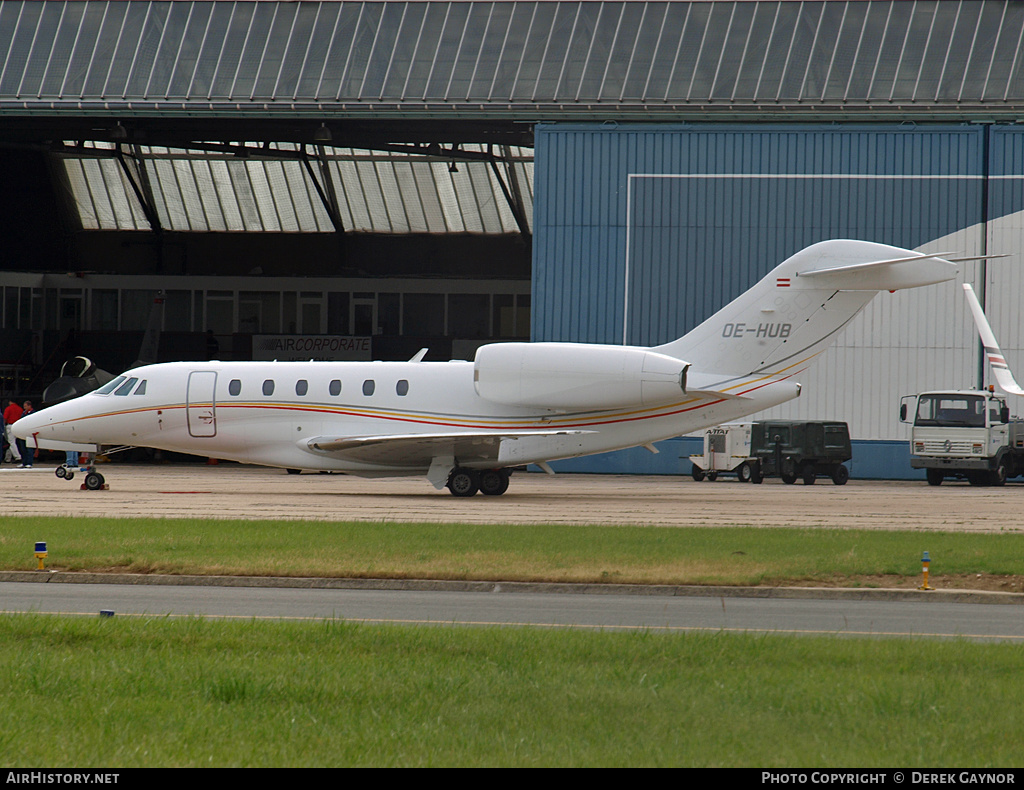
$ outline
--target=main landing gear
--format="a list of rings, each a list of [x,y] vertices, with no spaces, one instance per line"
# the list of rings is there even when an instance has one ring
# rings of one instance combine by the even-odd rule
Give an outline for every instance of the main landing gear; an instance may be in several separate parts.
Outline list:
[[[458,497],[470,497],[475,495],[478,491],[488,496],[500,496],[508,490],[510,471],[506,469],[476,470],[457,466],[451,473],[448,479],[447,487],[452,495]]]

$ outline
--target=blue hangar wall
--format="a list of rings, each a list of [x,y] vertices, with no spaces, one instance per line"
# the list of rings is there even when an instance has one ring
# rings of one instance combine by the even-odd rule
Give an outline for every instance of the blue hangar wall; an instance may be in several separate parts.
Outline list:
[[[567,341],[653,345],[679,337],[752,285],[778,263],[805,246],[827,238],[860,238],[914,249],[945,242],[941,249],[981,255],[998,239],[1000,252],[1024,249],[1024,226],[1019,217],[1024,201],[1024,133],[1011,126],[982,125],[687,125],[550,123],[536,126],[532,336],[535,341]],[[858,400],[850,427],[856,441],[851,471],[856,478],[916,478],[892,398],[924,388],[978,386],[980,361],[959,288],[950,288],[905,307],[911,327],[950,316],[950,333],[905,331],[874,348],[869,367],[899,369],[899,383],[866,388],[853,371],[833,370],[817,387],[844,394],[835,403]],[[700,438],[685,437],[661,443],[659,456],[638,449],[560,462],[552,466],[561,471],[688,474],[690,454],[700,452]],[[1008,320],[1018,314],[1024,282],[1002,282],[992,269],[969,264],[960,277],[992,295],[986,305],[991,317],[1002,311]],[[804,413],[774,410],[762,416],[847,419],[802,396]],[[884,334],[891,321],[882,313],[866,319],[865,336]],[[1022,346],[1018,319],[1005,334],[1004,348]],[[851,327],[851,346],[862,339]],[[833,401],[822,391],[819,403]]]

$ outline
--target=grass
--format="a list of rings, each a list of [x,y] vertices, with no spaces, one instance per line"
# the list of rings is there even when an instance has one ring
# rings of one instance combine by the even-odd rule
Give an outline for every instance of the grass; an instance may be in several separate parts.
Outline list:
[[[385,627],[341,623],[235,622],[156,618],[71,618],[0,615],[1,763],[29,767],[266,766],[745,766],[770,767],[1020,766],[1020,745],[1010,736],[1024,725],[1024,687],[1018,681],[1024,646],[914,640],[865,640],[723,634],[606,633],[512,629]]]
[[[34,542],[48,541],[47,568],[145,573],[374,578],[407,578],[614,583],[751,585],[816,582],[879,576],[915,578],[920,576],[922,551],[930,551],[933,584],[944,575],[973,574],[1011,576],[1024,574],[1024,534],[1000,535],[732,527],[683,529],[635,526],[497,525],[376,523],[304,521],[235,521],[208,519],[0,518],[0,570],[34,570]]]

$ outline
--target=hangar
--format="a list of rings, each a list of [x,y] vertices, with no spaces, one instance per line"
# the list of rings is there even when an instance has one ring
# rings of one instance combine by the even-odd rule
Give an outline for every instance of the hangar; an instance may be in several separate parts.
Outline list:
[[[1012,258],[965,265],[960,278],[975,285],[1011,363],[1021,358],[1021,244],[1024,7],[1004,2],[719,0],[680,2],[443,2],[1,1],[0,6],[0,239],[1,394],[39,392],[71,350],[111,367],[131,363],[155,295],[164,299],[161,359],[203,358],[211,331],[221,358],[249,359],[286,340],[362,339],[334,345],[382,359],[403,358],[428,345],[431,359],[466,358],[484,341],[518,338],[652,344],[678,337],[791,253],[824,237],[854,237],[932,251],[1011,254]],[[909,470],[896,409],[900,395],[928,388],[987,384],[985,366],[958,288],[935,288],[876,300],[805,379],[805,396],[772,412],[779,417],[847,420],[859,445],[854,474],[903,477]],[[579,460],[563,469],[681,472],[691,446],[684,440],[657,456],[632,452]]]

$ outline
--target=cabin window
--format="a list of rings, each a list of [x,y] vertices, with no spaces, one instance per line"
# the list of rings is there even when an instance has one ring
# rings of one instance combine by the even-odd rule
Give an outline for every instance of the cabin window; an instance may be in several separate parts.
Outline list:
[[[295,391],[297,396],[306,396],[308,389],[308,380],[297,380],[295,387]]]
[[[274,393],[275,385],[273,380],[265,380],[262,387],[262,391],[265,396],[270,396]]]
[[[231,396],[239,396],[241,389],[241,383],[239,379],[235,379],[230,381],[228,388],[228,391]]]
[[[396,387],[396,392],[398,396],[407,396],[409,389],[409,382],[403,379],[398,381]]]
[[[102,395],[108,395],[120,386],[126,379],[126,377],[122,375],[115,378],[94,392],[95,394]]]
[[[375,381],[371,379],[363,381],[362,391],[365,396],[370,396],[374,394],[375,388]]]
[[[329,385],[329,391],[330,395],[335,396],[340,395],[342,389],[342,385],[340,380],[332,380]]]
[[[132,377],[123,383],[114,393],[116,396],[127,396],[130,392],[138,382],[138,378]]]
[[[133,394],[136,395],[145,395],[146,393],[147,380],[142,380],[136,389]]]

